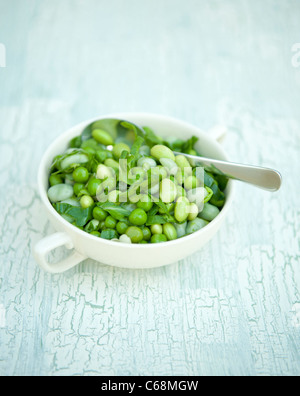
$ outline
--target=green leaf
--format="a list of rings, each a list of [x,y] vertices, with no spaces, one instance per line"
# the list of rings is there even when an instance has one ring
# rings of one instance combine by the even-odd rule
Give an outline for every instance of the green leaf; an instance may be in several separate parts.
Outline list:
[[[193,150],[196,143],[198,142],[199,138],[194,136],[192,137],[185,142],[182,147],[182,152],[187,153],[191,150]]]
[[[65,214],[71,216],[77,226],[85,226],[88,221],[92,219],[92,211],[93,207],[86,208],[76,207],[66,203],[57,203],[53,205],[56,210],[59,214]]]
[[[148,226],[150,225],[159,224],[163,224],[167,223],[167,221],[164,216],[156,215],[150,216],[149,214],[146,225]]]
[[[97,203],[97,206],[106,211],[114,218],[117,220],[124,220],[124,218],[129,216],[131,212],[122,206],[114,203],[106,202],[106,203],[99,204],[101,203]]]
[[[117,230],[111,229],[106,229],[101,232],[101,238],[109,240],[116,238],[118,238],[119,237],[117,232],[115,231]]]
[[[145,138],[146,144],[150,146],[151,147],[155,145],[162,144],[163,140],[157,136],[156,135],[151,128],[147,127],[143,127],[143,129],[145,132]]]

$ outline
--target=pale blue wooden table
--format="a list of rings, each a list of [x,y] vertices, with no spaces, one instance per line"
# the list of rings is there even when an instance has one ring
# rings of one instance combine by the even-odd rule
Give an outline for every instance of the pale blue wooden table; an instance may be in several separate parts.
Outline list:
[[[0,0],[0,225],[0,375],[300,375],[300,363],[299,163],[300,147],[300,56],[291,50],[300,40],[300,0],[143,0],[66,0],[28,1]],[[38,240],[54,231],[47,220],[37,192],[36,171],[43,152],[52,141],[71,125],[101,114],[122,111],[144,111],[170,115],[207,129],[216,124],[226,125],[229,133],[223,144],[232,160],[273,167],[283,172],[283,188],[275,195],[238,183],[234,204],[228,220],[217,236],[199,252],[185,260],[164,268],[136,271],[108,267],[89,260],[62,275],[51,275],[40,270],[32,256],[32,247]]]

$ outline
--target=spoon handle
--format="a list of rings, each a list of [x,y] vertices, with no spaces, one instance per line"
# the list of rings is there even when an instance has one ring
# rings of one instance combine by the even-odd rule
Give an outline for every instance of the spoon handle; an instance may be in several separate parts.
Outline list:
[[[230,178],[249,183],[257,187],[273,192],[277,191],[280,187],[282,182],[282,178],[280,173],[273,169],[249,165],[245,165],[237,163],[230,162],[218,160],[197,156],[186,154],[184,153],[174,152],[174,154],[179,154],[192,159],[206,166],[210,166],[212,165],[225,174]]]

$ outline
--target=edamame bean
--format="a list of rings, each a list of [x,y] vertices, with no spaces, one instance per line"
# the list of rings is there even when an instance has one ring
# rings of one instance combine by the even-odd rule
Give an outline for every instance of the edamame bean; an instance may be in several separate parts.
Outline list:
[[[188,191],[187,193],[187,197],[190,202],[196,203],[196,206],[197,204],[199,210],[203,208],[204,200],[208,193],[206,189],[203,187],[199,187]]]
[[[142,230],[143,234],[143,238],[145,241],[149,241],[150,240],[152,235],[150,229],[148,227],[144,227]]]
[[[188,190],[194,189],[200,186],[200,183],[198,179],[194,176],[188,176],[184,181],[184,187],[187,191]]]
[[[163,234],[167,237],[168,241],[177,239],[177,233],[176,229],[173,224],[169,223],[167,223],[163,225]]]
[[[189,209],[190,203],[186,197],[179,197],[175,205],[174,216],[176,220],[180,223],[186,221],[188,217],[189,213]]]
[[[145,169],[146,170],[150,170],[148,169],[153,168],[157,166],[157,165],[156,161],[152,158],[147,157],[143,157],[139,159],[137,163],[138,167],[141,167]]]
[[[160,198],[164,203],[168,203],[172,202],[176,199],[177,193],[177,188],[174,182],[173,182],[169,179],[166,178],[165,180],[164,178],[160,184]]]
[[[195,219],[198,215],[199,212],[198,207],[195,203],[191,203],[189,207],[189,211],[188,220],[191,221]]]
[[[167,147],[163,145],[156,145],[152,147],[150,152],[153,157],[159,160],[162,158],[168,158],[174,161],[175,161],[175,156],[171,150]]]
[[[89,159],[88,155],[82,152],[83,153],[77,153],[68,156],[62,160],[61,159],[60,166],[62,170],[64,170],[74,165],[79,164],[83,164],[88,162],[89,160]]]
[[[110,134],[107,132],[101,129],[95,129],[92,131],[92,135],[93,137],[97,142],[102,144],[106,146],[111,145],[115,142],[114,141]]]
[[[182,171],[184,171],[186,168],[191,170],[192,172],[192,168],[188,160],[185,156],[181,155],[177,155],[175,158],[175,161],[178,166],[179,166]]]
[[[59,202],[70,198],[73,196],[73,188],[71,185],[65,184],[57,184],[53,186],[51,186],[48,190],[48,196],[49,200],[53,203]]]
[[[176,175],[179,169],[176,163],[176,162],[171,159],[167,158],[162,158],[161,157],[160,162],[162,165],[167,171],[169,175]]]
[[[107,166],[107,167],[112,169],[111,174],[113,175],[114,172],[119,172],[119,163],[113,159],[109,158],[104,161],[104,165]]]
[[[119,239],[120,242],[130,244],[132,243],[130,237],[129,237],[125,234],[124,234],[120,236]]]
[[[112,152],[115,159],[119,160],[121,156],[123,151],[128,151],[126,152],[130,153],[130,148],[127,144],[123,143],[117,143],[113,148]]]
[[[188,222],[186,230],[186,234],[191,234],[201,229],[207,225],[209,223],[203,219],[197,218],[193,220],[189,222]]]
[[[176,229],[177,233],[177,237],[180,238],[187,234],[186,233],[187,221],[186,221],[182,223],[174,223],[174,225]]]
[[[200,217],[205,220],[210,221],[212,221],[220,212],[220,210],[215,206],[209,203],[205,203],[203,209],[199,214],[199,218]]]

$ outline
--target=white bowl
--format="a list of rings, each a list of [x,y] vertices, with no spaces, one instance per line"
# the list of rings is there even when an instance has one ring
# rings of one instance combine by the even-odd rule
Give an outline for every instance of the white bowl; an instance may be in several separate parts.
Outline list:
[[[142,126],[149,126],[161,137],[173,136],[186,139],[194,135],[199,137],[198,148],[199,152],[205,156],[223,160],[228,160],[224,150],[214,137],[187,123],[165,116],[143,113],[121,113],[102,116],[82,123],[65,132],[51,144],[45,153],[41,161],[38,172],[38,189],[49,219],[57,232],[41,240],[34,246],[33,253],[36,260],[43,269],[52,273],[61,273],[75,266],[84,260],[90,258],[107,265],[133,269],[141,269],[158,267],[170,264],[181,260],[197,251],[213,237],[219,229],[227,214],[232,200],[232,181],[230,180],[225,192],[226,196],[225,204],[219,215],[204,228],[192,234],[176,240],[157,244],[128,244],[102,239],[87,233],[72,225],[61,216],[52,206],[47,196],[49,172],[53,157],[64,152],[68,146],[70,140],[81,133],[88,124],[102,118],[118,118],[127,120]],[[62,246],[73,250],[67,258],[54,264],[50,264],[47,259],[47,255],[53,250]]]

